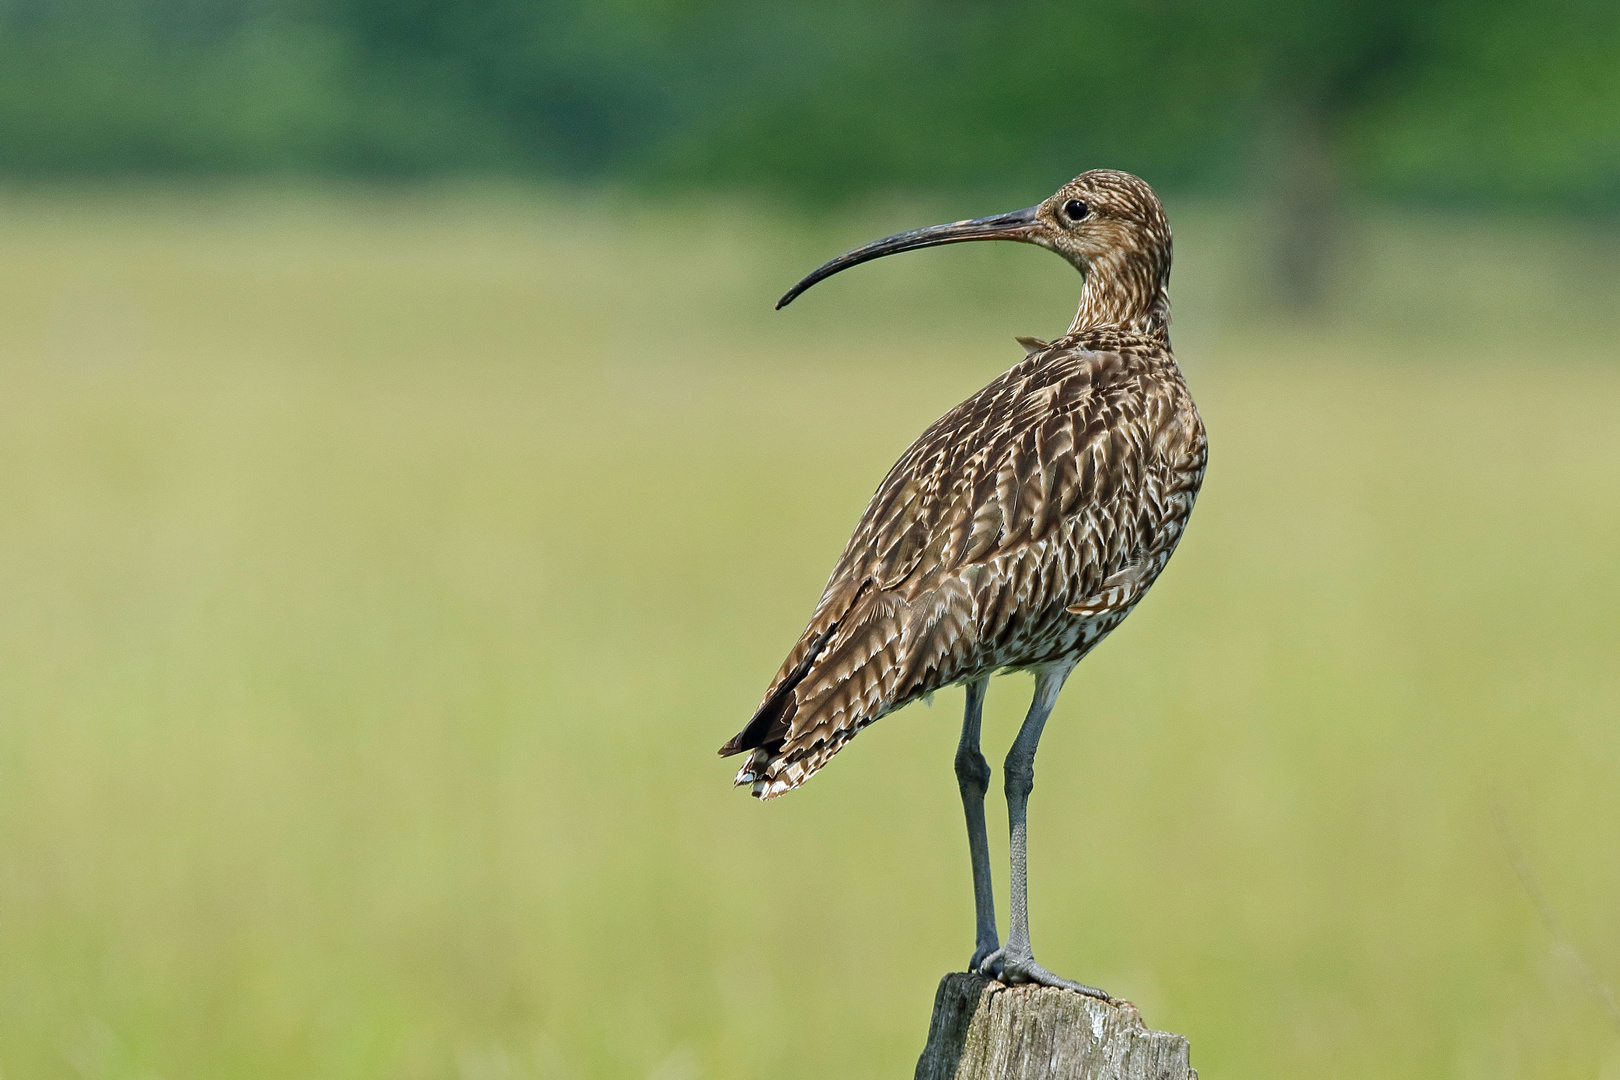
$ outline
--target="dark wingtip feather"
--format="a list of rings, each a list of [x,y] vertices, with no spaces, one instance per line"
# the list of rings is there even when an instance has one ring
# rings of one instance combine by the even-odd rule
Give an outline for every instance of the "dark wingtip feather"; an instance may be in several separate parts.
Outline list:
[[[762,704],[751,719],[740,732],[720,748],[718,756],[727,757],[773,743],[780,744],[786,737],[797,707],[793,691],[805,677],[837,627],[836,623],[816,637],[803,660]]]

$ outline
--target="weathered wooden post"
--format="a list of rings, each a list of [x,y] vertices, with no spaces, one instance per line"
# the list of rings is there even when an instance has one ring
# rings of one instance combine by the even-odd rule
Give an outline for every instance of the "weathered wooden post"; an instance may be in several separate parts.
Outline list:
[[[1126,1001],[1106,1002],[1070,991],[1030,985],[1010,987],[976,974],[955,972],[944,977],[938,987],[926,1046],[918,1062],[914,1080],[1198,1080],[1189,1065],[1189,1045],[1185,1037],[1147,1029],[1135,1007]]]

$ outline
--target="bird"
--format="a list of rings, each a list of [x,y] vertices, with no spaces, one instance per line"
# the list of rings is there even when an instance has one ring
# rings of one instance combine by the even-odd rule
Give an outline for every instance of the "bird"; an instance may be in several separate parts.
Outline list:
[[[1169,341],[1172,237],[1162,203],[1146,181],[1123,171],[1096,169],[1082,173],[1035,207],[897,233],[843,254],[809,273],[779,300],[778,309],[833,274],[877,258],[938,245],[991,240],[1029,243],[1060,255],[1083,276],[1078,307],[1067,333],[1049,342],[1023,336],[1024,358],[935,422],[904,452],[874,493],[809,619],[746,726],[720,748],[720,756],[748,754],[734,781],[764,801],[806,782],[869,723],[944,688],[963,684],[967,698],[954,763],[968,830],[976,925],[969,969],[1007,984],[1040,984],[1111,1000],[1103,990],[1055,975],[1036,962],[1030,940],[1027,897],[1027,813],[1038,743],[1062,687],[1077,663],[1124,620],[1158,578],[1182,536],[1205,474],[1208,438]],[[998,940],[984,812],[991,771],[979,745],[983,700],[992,674],[1023,671],[1034,675],[1034,699],[1003,764],[1010,833],[1010,921],[1005,945]]]

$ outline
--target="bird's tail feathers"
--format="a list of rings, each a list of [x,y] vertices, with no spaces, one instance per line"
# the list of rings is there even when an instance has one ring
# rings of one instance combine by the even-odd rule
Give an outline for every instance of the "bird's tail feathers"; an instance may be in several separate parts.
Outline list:
[[[737,786],[750,785],[756,798],[771,799],[804,783],[864,727],[930,688],[922,682],[932,671],[915,671],[901,639],[905,605],[894,597],[879,593],[869,596],[866,603],[815,638],[811,648],[786,679],[780,680],[744,731],[722,749],[722,753],[753,751],[736,776]]]
[[[771,690],[754,715],[740,732],[719,749],[720,757],[729,757],[750,750],[779,749],[790,731],[797,706],[795,690],[809,673],[814,663],[838,628],[836,623],[811,639],[804,656]],[[738,785],[744,783],[739,773]]]

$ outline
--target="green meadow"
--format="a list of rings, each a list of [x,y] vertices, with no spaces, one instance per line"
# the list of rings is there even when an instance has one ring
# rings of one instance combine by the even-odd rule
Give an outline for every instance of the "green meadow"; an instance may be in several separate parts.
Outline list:
[[[972,245],[861,266],[774,313],[780,291],[826,257],[879,234],[999,207],[894,204],[817,222],[778,206],[486,189],[397,192],[257,189],[0,193],[0,1071],[7,1080],[521,1080],[908,1077],[923,1042],[935,981],[972,952],[970,875],[952,764],[962,693],[951,690],[869,728],[807,787],[764,806],[735,790],[715,749],[743,723],[805,619],[866,498],[915,433],[1021,355],[1014,334],[1056,335],[1071,315],[1079,279],[1050,255],[1010,245]],[[1365,220],[1331,309],[1305,320],[1263,306],[1251,258],[1265,225],[1227,206],[1171,203],[1177,238],[1175,345],[1212,436],[1207,484],[1179,554],[1135,615],[1076,671],[1046,731],[1031,809],[1033,937],[1045,965],[1136,1002],[1150,1025],[1187,1034],[1205,1080],[1620,1078],[1620,1038],[1602,1003],[1620,976],[1620,241],[1560,222],[1385,213]],[[1028,701],[1030,679],[1008,675],[991,685],[985,751],[997,767]],[[996,780],[990,805],[1000,912],[1005,920],[1005,814]],[[1514,849],[1557,922],[1544,924],[1514,866]]]

